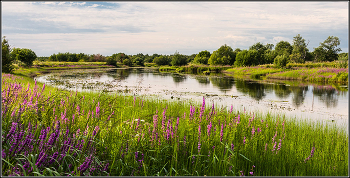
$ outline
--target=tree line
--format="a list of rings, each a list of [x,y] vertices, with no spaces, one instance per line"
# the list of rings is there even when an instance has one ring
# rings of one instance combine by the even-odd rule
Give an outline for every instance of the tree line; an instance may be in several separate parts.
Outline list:
[[[48,57],[37,57],[35,53],[32,50],[23,48],[17,48],[11,49],[5,37],[3,38],[2,45],[2,72],[11,72],[13,68],[12,63],[15,61],[20,61],[27,66],[31,66],[34,60],[47,61],[86,62],[106,62],[107,64],[116,66],[119,64],[123,64],[129,66],[143,66],[147,63],[154,63],[158,65],[163,65],[182,66],[190,63],[194,64],[217,65],[228,65],[237,67],[248,66],[254,66],[264,64],[274,64],[278,67],[282,68],[286,66],[287,63],[305,63],[306,61],[321,62],[340,60],[348,61],[348,53],[338,53],[342,50],[338,46],[340,45],[340,41],[338,37],[330,36],[316,48],[311,53],[307,47],[309,42],[308,42],[299,34],[293,38],[292,44],[286,41],[280,41],[275,46],[272,44],[263,44],[259,42],[254,44],[247,49],[242,50],[238,48],[234,50],[229,46],[225,44],[212,53],[206,50],[202,51],[197,54],[187,55],[183,55],[176,51],[174,54],[170,55],[155,54],[151,55],[141,53],[134,55],[128,55],[124,53],[116,53],[110,56],[104,56],[100,54],[68,53],[70,52],[54,54]]]

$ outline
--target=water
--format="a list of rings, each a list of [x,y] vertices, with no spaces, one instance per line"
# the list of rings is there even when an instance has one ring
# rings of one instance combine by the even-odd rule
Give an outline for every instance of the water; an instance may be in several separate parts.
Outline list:
[[[129,93],[135,95],[147,95],[153,97],[159,97],[170,100],[188,101],[194,104],[201,104],[204,95],[207,106],[212,106],[213,103],[218,107],[230,109],[232,104],[234,109],[244,112],[258,111],[263,114],[285,115],[289,117],[295,118],[309,119],[316,122],[321,121],[331,125],[335,125],[347,129],[348,125],[348,86],[317,85],[313,84],[293,82],[279,82],[273,81],[268,82],[247,80],[224,76],[222,74],[210,76],[170,73],[161,73],[155,70],[145,69],[123,69],[95,70],[89,69],[61,71],[38,77],[35,79],[41,82],[72,90],[85,91],[104,91]]]

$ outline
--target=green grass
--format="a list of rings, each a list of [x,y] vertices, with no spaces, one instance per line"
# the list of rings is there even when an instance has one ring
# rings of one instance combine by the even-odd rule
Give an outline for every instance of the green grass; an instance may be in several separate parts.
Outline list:
[[[42,92],[42,84],[36,84],[28,78],[2,74],[2,95],[5,99],[2,103],[2,136],[6,136],[9,132],[12,123],[19,119],[24,128],[28,128],[28,123],[52,127],[55,122],[60,120],[63,133],[68,129],[71,135],[79,130],[89,132],[81,139],[85,139],[84,149],[95,127],[99,126],[99,130],[94,138],[94,146],[96,150],[94,154],[94,167],[98,163],[109,164],[107,172],[112,176],[187,176],[238,176],[242,174],[249,176],[251,171],[254,176],[348,176],[348,135],[344,130],[328,125],[318,124],[305,120],[291,119],[281,116],[261,115],[257,112],[233,111],[207,103],[205,108],[199,103],[185,103],[152,98],[145,96],[133,96],[117,94],[65,91],[46,87]],[[66,161],[49,167],[50,171],[44,168],[38,168],[38,174],[43,175],[57,174],[62,175],[82,175],[77,169],[82,164],[87,156],[83,151],[78,155],[79,159],[69,159],[69,155],[64,157]],[[18,160],[24,156],[17,155],[3,159],[3,175],[14,174],[14,168],[24,164]],[[19,118],[11,116],[14,110],[18,111],[21,106],[26,108]],[[106,175],[106,173],[93,172],[90,168],[82,174],[89,175]],[[33,96],[34,107],[22,102]],[[35,156],[41,151],[34,148],[32,162],[39,161]],[[6,154],[12,145],[6,143],[2,146]],[[313,146],[316,150],[309,160],[303,161],[310,156]],[[19,174],[36,175],[32,172],[23,171]],[[39,139],[40,129],[36,132],[35,139]],[[63,143],[64,139],[62,134],[58,143]],[[95,114],[98,107],[100,108],[99,116]],[[54,149],[62,149],[58,144]],[[30,89],[26,91],[29,82]],[[70,169],[68,164],[73,165]],[[56,151],[52,149],[49,153]],[[272,151],[275,144],[276,148]],[[200,151],[198,148],[200,142]]]
[[[297,64],[289,63],[286,69],[281,69],[275,68],[270,65],[264,65],[252,67],[240,67],[228,69],[223,72],[227,75],[232,76],[239,78],[266,79],[291,80],[305,81],[312,82],[333,83],[337,83],[344,84],[348,83],[348,68],[334,67],[325,67],[328,66],[337,66],[338,62],[334,62],[330,63],[315,63]]]

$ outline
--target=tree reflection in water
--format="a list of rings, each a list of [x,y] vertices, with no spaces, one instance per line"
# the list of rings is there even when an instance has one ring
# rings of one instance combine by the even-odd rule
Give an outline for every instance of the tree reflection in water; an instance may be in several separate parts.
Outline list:
[[[294,107],[299,108],[302,103],[303,105],[304,99],[305,101],[306,94],[308,90],[308,86],[291,86],[290,89],[291,89],[293,94],[292,101],[293,106],[296,106]]]
[[[332,87],[314,86],[313,89],[313,94],[319,98],[319,100],[325,104],[327,108],[332,108],[337,106],[338,102],[338,97],[339,93],[336,89]]]
[[[268,85],[267,84],[263,84],[255,82],[253,82],[245,80],[237,79],[236,82],[236,86],[237,90],[243,93],[247,94],[251,97],[258,101],[259,101],[265,97],[266,96],[265,91],[267,89],[271,90],[271,88],[266,86]]]
[[[214,86],[218,87],[220,91],[224,92],[225,94],[227,90],[231,90],[234,85],[234,83],[235,83],[233,78],[227,77],[210,77],[210,81],[213,85]]]

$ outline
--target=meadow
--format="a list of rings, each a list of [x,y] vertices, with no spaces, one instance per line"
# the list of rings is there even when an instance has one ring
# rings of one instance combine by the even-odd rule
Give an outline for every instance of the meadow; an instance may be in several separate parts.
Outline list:
[[[142,96],[132,96],[120,93],[90,92],[80,92],[57,89],[37,82],[28,77],[2,73],[2,175],[38,176],[42,175],[77,176],[87,175],[94,176],[238,176],[348,176],[348,134],[345,130],[321,123],[316,124],[310,121],[271,115],[262,115],[257,111],[244,110],[239,111],[234,108],[218,106],[213,103],[206,103],[205,97],[201,103],[169,101]]]

